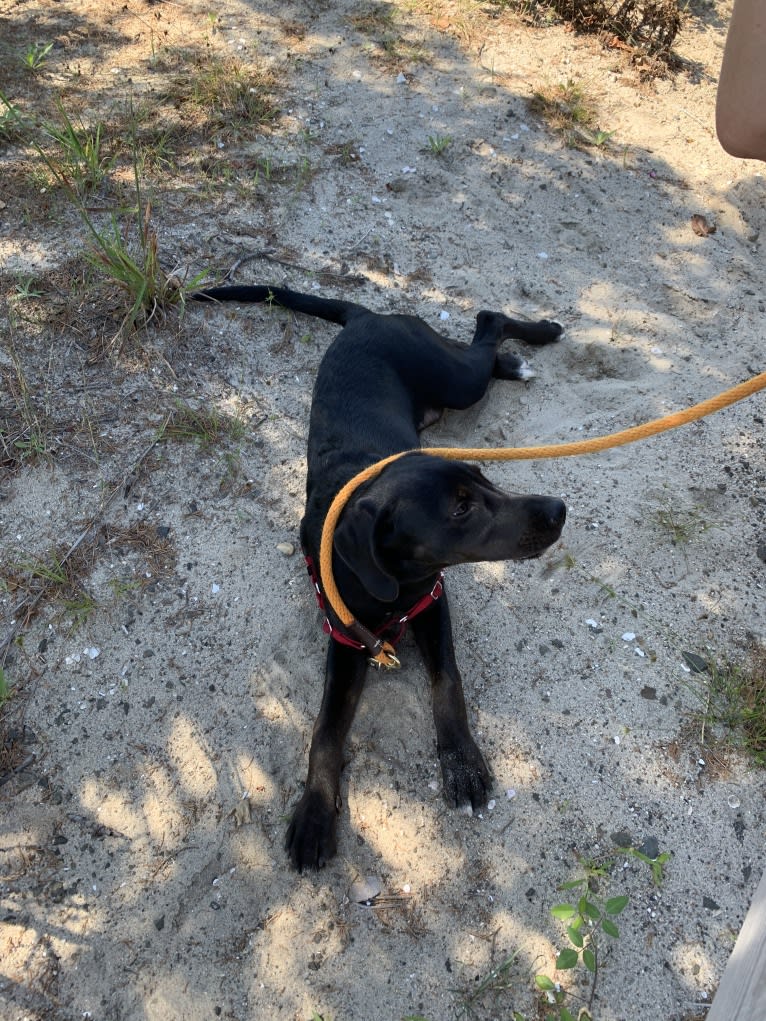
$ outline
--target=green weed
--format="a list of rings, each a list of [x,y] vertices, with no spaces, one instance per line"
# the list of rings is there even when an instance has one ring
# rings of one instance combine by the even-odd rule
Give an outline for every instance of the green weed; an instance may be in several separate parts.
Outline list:
[[[429,135],[428,138],[429,149],[432,154],[436,156],[442,156],[452,142],[452,136],[448,135],[440,135]]]
[[[571,973],[577,970],[584,978],[576,987],[587,992],[587,1004],[575,1006],[573,992],[548,975],[538,972],[533,979],[534,992],[539,999],[535,1017],[543,1021],[592,1021],[592,1006],[597,985],[604,937],[618,941],[620,933],[616,920],[629,905],[629,897],[625,892],[603,898],[598,889],[608,882],[617,861],[627,856],[649,866],[656,885],[664,878],[664,867],[671,857],[666,851],[652,858],[636,847],[624,847],[597,859],[580,859],[581,875],[558,886],[559,891],[578,891],[577,900],[558,903],[551,908],[552,916],[564,924],[567,945],[559,951],[555,963],[556,970]],[[529,979],[530,969],[521,968],[519,962],[521,950],[506,956],[461,996],[459,1016],[476,1017],[479,1006],[487,1006],[486,997],[519,988],[519,983]],[[495,1005],[493,1015],[506,1017],[511,1021],[527,1021],[524,1014],[512,1009],[498,1010]]]
[[[103,182],[113,158],[104,155],[102,134],[103,126],[100,122],[91,131],[81,123],[76,127],[59,99],[56,104],[59,119],[59,123],[43,122],[42,129],[58,146],[59,153],[55,160],[57,165],[54,174],[57,180],[61,180],[79,195],[96,188]]]
[[[40,297],[42,292],[36,289],[35,280],[32,276],[27,276],[19,279],[15,286],[15,293],[14,297],[18,300],[28,300]]]
[[[48,55],[53,47],[53,42],[47,43],[42,43],[36,42],[29,45],[22,56],[22,63],[27,70],[33,73],[38,71],[46,64]]]
[[[46,559],[26,558],[19,561],[16,567],[32,579],[41,580],[52,586],[61,587],[67,583],[67,572],[65,566],[56,554],[52,554]]]

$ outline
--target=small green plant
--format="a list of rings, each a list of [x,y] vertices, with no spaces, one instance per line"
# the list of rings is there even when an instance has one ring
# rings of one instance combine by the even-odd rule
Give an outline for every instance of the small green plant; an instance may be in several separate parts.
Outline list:
[[[264,157],[258,160],[253,183],[256,188],[260,182],[261,175],[266,182],[271,182],[274,171],[274,166],[271,157]]]
[[[440,135],[429,135],[428,140],[430,152],[436,156],[442,156],[452,142],[452,136],[448,135]]]
[[[30,461],[47,454],[49,449],[47,438],[36,420],[34,425],[22,436],[15,438],[12,445],[19,461]]]
[[[24,559],[17,564],[18,569],[27,574],[33,579],[41,580],[53,586],[59,587],[64,585],[67,580],[67,573],[64,565],[56,554],[52,554],[45,560],[34,558]]]
[[[117,577],[109,579],[108,584],[112,592],[113,597],[116,602],[128,597],[140,588],[140,582],[132,578],[126,579]]]
[[[17,281],[15,288],[15,298],[18,300],[27,300],[40,297],[42,292],[36,289],[34,277],[26,276]]]
[[[619,930],[614,920],[625,908],[629,902],[627,894],[612,897],[602,902],[587,890],[588,879],[584,878],[563,884],[561,889],[566,890],[582,888],[586,890],[575,903],[559,903],[551,909],[553,917],[566,923],[566,933],[570,945],[559,952],[554,966],[559,970],[571,970],[581,964],[593,975],[593,988],[598,978],[600,937],[602,933],[612,938],[619,938]],[[545,994],[549,1003],[559,1006],[559,1021],[573,1021],[573,1014],[563,1005],[564,993],[548,976],[538,975],[535,980],[537,986]]]
[[[25,68],[33,73],[39,71],[47,61],[48,55],[53,47],[53,42],[44,44],[36,42],[28,46],[22,57],[22,62]]]
[[[541,996],[541,1017],[547,1021],[592,1021],[592,1009],[599,973],[602,937],[618,940],[620,932],[615,920],[629,904],[629,896],[623,893],[603,899],[597,889],[608,878],[615,863],[619,858],[632,857],[650,868],[655,885],[659,885],[664,877],[664,865],[671,859],[668,852],[659,853],[653,858],[639,848],[627,846],[597,860],[581,859],[582,876],[562,884],[559,889],[563,891],[581,891],[576,902],[564,902],[554,905],[551,910],[553,917],[564,923],[568,945],[559,952],[555,964],[556,970],[567,971],[583,968],[590,978],[590,990],[587,1005],[575,1009],[571,1003],[571,993],[548,975],[538,973],[533,980]],[[521,1015],[512,1014],[514,1021],[525,1021]]]
[[[616,854],[622,856],[631,857],[648,866],[652,874],[652,878],[655,886],[660,886],[664,880],[664,867],[670,860],[671,856],[669,852],[661,852],[654,859],[638,848],[629,846],[618,848]]]
[[[601,129],[597,129],[592,132],[592,144],[597,147],[603,147],[608,144],[611,138],[615,133],[615,131],[606,131]]]

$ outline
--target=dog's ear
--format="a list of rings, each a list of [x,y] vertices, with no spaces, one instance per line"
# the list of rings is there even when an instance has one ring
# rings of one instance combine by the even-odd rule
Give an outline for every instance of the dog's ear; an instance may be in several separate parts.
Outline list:
[[[377,551],[376,534],[382,515],[381,510],[373,500],[362,499],[347,506],[342,515],[334,534],[333,547],[344,563],[360,580],[366,589],[374,598],[383,602],[392,602],[399,594],[399,583],[381,564]]]

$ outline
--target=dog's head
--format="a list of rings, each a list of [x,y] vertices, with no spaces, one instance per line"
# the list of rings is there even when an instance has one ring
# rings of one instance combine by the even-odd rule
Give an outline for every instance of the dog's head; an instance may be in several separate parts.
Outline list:
[[[471,465],[424,454],[410,454],[394,462],[350,500],[342,514],[334,538],[335,551],[373,597],[386,603],[397,599],[400,582],[427,578],[446,566],[467,562],[527,559],[539,555],[560,537],[567,511],[561,499],[542,496],[526,496],[502,492]]]

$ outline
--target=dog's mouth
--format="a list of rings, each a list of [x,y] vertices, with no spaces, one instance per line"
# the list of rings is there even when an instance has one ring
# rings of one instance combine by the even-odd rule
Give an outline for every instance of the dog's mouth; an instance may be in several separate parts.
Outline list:
[[[522,560],[530,560],[540,558],[544,552],[550,548],[560,537],[561,531],[556,536],[544,539],[528,537],[521,541],[519,554],[513,559]]]

